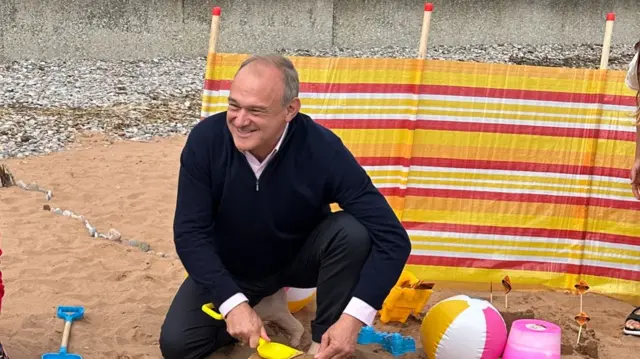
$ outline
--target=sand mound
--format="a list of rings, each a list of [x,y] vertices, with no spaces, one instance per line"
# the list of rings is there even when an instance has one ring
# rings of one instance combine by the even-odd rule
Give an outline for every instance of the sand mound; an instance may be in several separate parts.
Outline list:
[[[99,137],[83,139],[74,149],[37,158],[15,159],[4,161],[14,174],[16,181],[37,182],[39,186],[53,191],[53,199],[46,201],[44,193],[26,191],[17,187],[0,188],[0,231],[3,241],[1,263],[6,289],[0,321],[0,341],[6,345],[12,358],[39,358],[41,354],[58,350],[64,323],[55,317],[56,305],[83,305],[86,310],[85,318],[73,325],[69,350],[90,359],[111,358],[160,358],[158,343],[159,328],[172,297],[183,277],[182,265],[173,256],[172,224],[179,154],[185,139],[178,137],[145,143],[124,142],[112,144]],[[509,298],[509,309],[503,313],[507,321],[529,316],[556,322],[563,328],[565,339],[564,358],[637,358],[640,338],[624,336],[620,330],[632,306],[616,300],[591,294],[584,296],[584,308],[592,319],[579,346],[574,345],[578,329],[572,319],[578,310],[578,297],[561,293],[528,293],[513,291]],[[139,248],[121,243],[91,238],[82,222],[41,209],[45,204],[84,215],[101,233],[115,227],[125,239],[149,243],[153,252],[166,253],[166,257],[143,252]],[[395,330],[418,338],[419,321],[412,320],[405,325],[378,326],[386,331]],[[374,346],[360,348],[359,357],[391,357]],[[437,288],[429,304],[459,292]],[[229,348],[225,357],[248,358],[246,348]],[[313,307],[296,314],[308,328]],[[466,292],[474,297],[489,298],[487,293]],[[498,296],[494,301],[498,309],[504,309]],[[417,354],[405,358],[419,358]]]

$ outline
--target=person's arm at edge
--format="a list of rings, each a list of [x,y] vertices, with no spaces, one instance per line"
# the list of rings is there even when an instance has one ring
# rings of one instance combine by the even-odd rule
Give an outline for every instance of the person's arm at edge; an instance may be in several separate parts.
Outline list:
[[[639,120],[637,124],[636,122],[636,161],[640,161],[640,122]]]
[[[372,325],[377,310],[381,309],[384,300],[396,282],[405,266],[411,251],[411,243],[407,233],[384,196],[380,192],[373,184],[369,176],[345,146],[340,141],[331,161],[328,167],[330,188],[330,197],[345,211],[351,214],[365,226],[369,232],[372,240],[371,252],[361,272],[360,280],[356,286],[352,300],[348,304],[344,312],[360,320],[366,325]]]
[[[637,123],[636,124],[636,142],[635,157],[634,161],[632,165],[630,177],[631,181],[632,191],[633,194],[636,199],[640,200],[640,139],[640,121],[636,119]]]
[[[181,153],[176,206],[173,225],[174,233],[174,241],[177,253],[188,274],[195,282],[209,291],[211,300],[220,313],[224,316],[237,305],[247,300],[222,263],[215,248],[213,237],[214,217],[215,209],[219,200],[217,192],[212,188],[213,183],[211,169],[211,150],[206,138],[202,138],[196,127],[190,134]]]

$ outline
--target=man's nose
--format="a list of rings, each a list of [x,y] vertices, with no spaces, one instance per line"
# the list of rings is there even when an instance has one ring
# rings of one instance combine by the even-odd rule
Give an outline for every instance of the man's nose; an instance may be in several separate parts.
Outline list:
[[[250,119],[246,110],[242,109],[238,111],[236,116],[233,121],[233,124],[237,127],[244,127],[250,124]]]

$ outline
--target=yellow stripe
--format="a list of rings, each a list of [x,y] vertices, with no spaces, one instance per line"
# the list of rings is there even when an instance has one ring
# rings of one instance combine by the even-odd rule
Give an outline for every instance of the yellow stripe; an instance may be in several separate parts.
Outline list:
[[[459,198],[443,198],[411,196],[406,196],[404,203],[405,214],[404,221],[413,222],[429,222],[437,218],[439,222],[449,223],[474,224],[466,221],[481,221],[475,224],[506,226],[503,220],[508,219],[509,224],[517,226],[529,226],[538,223],[534,228],[571,229],[583,230],[585,218],[589,218],[589,231],[626,235],[638,236],[638,211],[631,209],[621,209],[602,207],[589,207],[566,204],[514,202]],[[543,226],[554,222],[554,226]]]
[[[582,246],[576,245],[572,245],[572,250],[569,252],[560,252],[563,248],[554,248],[552,247],[540,250],[527,250],[514,246],[511,248],[494,248],[460,247],[452,246],[449,244],[431,243],[429,244],[415,243],[411,245],[414,250],[434,251],[453,253],[490,254],[508,257],[516,256],[535,257],[541,257],[572,260],[578,263],[581,259],[586,260],[591,260],[606,263],[613,263],[633,265],[637,264],[640,260],[640,258],[615,258],[587,253],[583,253],[575,252],[581,250]],[[617,254],[625,254],[628,252],[619,250],[617,251],[613,250],[612,253]],[[511,247],[508,243],[505,247]]]
[[[635,96],[624,84],[625,71],[607,71],[518,66],[410,59],[345,59],[294,57],[302,82],[344,83],[420,84],[477,88],[489,88],[573,93],[576,98],[586,94]],[[544,136],[524,134],[476,133],[429,130],[387,129],[335,129],[335,133],[340,136],[356,157],[435,157],[445,159],[459,159],[526,162],[618,168],[629,168],[635,151],[634,141]],[[569,205],[408,196],[387,198],[397,216],[407,222],[438,222],[450,224],[504,226],[583,231],[624,235],[637,237],[640,214],[637,210]],[[465,120],[474,117],[501,120],[553,123],[597,124],[628,129],[633,126],[629,112],[596,108],[579,108],[582,104],[558,107],[519,103],[484,103],[472,97],[463,98],[459,101],[430,99],[426,100],[384,98],[380,99],[315,98],[303,100],[303,112],[313,115],[359,114],[413,116],[450,116]],[[588,193],[600,195],[631,196],[629,184],[606,181],[547,177],[543,174],[533,177],[476,173],[471,170],[463,173],[380,170],[368,171],[376,185],[424,184],[451,187],[560,191],[570,193]],[[489,249],[468,247],[471,245],[502,245],[507,248],[490,252],[508,255],[544,256],[563,259],[585,259],[602,262],[636,264],[638,259],[619,259],[620,255],[639,256],[640,246],[624,251],[591,244],[573,245],[518,241],[513,243],[496,241],[431,237],[411,238],[416,249],[479,253],[489,253]],[[414,273],[423,273],[427,279],[445,280],[462,278],[466,281],[485,282],[488,275],[498,281],[505,273],[495,270],[444,268],[418,265]],[[208,61],[205,75],[210,79],[232,79],[245,54],[213,54]],[[561,288],[572,288],[578,277],[573,275],[520,271],[508,271],[520,283],[541,283]],[[640,294],[639,282],[623,281],[589,276],[580,278],[588,280],[594,291]],[[226,110],[226,97],[214,94],[203,98],[202,111],[213,113]],[[499,184],[485,183],[481,180],[507,182]],[[381,106],[401,106],[405,108],[374,108]],[[466,247],[451,247],[454,242]],[[591,186],[588,190],[577,186]],[[565,113],[575,117],[565,118]],[[512,182],[533,183],[525,185]],[[576,186],[568,188],[559,185]]]
[[[622,297],[635,305],[640,305],[640,281],[634,281],[605,277],[586,275],[579,275],[564,273],[520,270],[512,270],[452,267],[423,265],[407,265],[405,269],[410,270],[420,279],[436,282],[466,282],[485,283],[488,291],[488,282],[499,283],[506,274],[513,278],[517,278],[517,284],[523,287],[530,286],[542,286],[557,289],[574,289],[574,285],[583,279],[590,285],[590,292],[604,294],[616,293],[618,297]]]
[[[593,148],[595,140],[586,138],[568,137],[555,137],[518,134],[491,133],[454,131],[450,130],[446,131],[432,130],[415,130],[414,143],[425,145],[430,144],[434,145],[441,144],[477,144],[487,146],[491,146],[494,151],[496,151],[496,155],[500,155],[500,150],[504,148],[515,149],[526,149],[539,151],[563,149],[567,149],[580,150],[584,149],[589,150]],[[366,130],[351,130],[357,133],[356,131],[368,131]],[[498,156],[497,159],[504,156]]]
[[[581,216],[574,217],[562,216],[557,217],[547,216],[543,208],[540,213],[531,215],[510,213],[506,212],[484,213],[475,212],[471,204],[465,212],[450,210],[431,210],[427,209],[417,210],[409,208],[405,205],[403,209],[403,221],[412,222],[429,222],[455,224],[491,226],[520,227],[578,231],[601,232],[636,237],[638,236],[637,213],[625,218],[629,223],[621,223],[616,221],[588,220]],[[518,209],[514,205],[512,209]],[[636,223],[631,222],[635,219]]]
[[[460,300],[448,300],[435,305],[428,312],[422,323],[420,333],[421,331],[422,341],[425,345],[424,351],[429,359],[435,359],[437,350],[440,342],[442,338],[453,321],[463,312],[470,307],[466,301]]]
[[[432,60],[381,58],[331,58],[296,56],[291,56],[290,58],[297,68],[314,69],[320,69],[331,68],[339,70],[349,69],[355,71],[363,69],[410,69],[416,71],[423,69],[428,69],[435,72],[468,73],[484,73],[489,72],[493,75],[508,75],[516,77],[548,78],[555,79],[573,80],[577,82],[584,81],[589,81],[596,78],[607,79],[611,82],[617,82],[624,81],[625,71],[619,70],[598,71],[594,70],[523,66],[516,66],[501,64]],[[212,67],[237,67],[243,60],[247,58],[248,54],[236,54],[216,53],[206,65]],[[614,88],[623,88],[623,86],[617,86]]]
[[[621,81],[624,71],[601,71],[585,69],[542,69],[530,67],[516,67],[503,64],[471,64],[454,61],[428,60],[424,62],[416,59],[349,59],[292,57],[302,82],[360,83],[411,84],[417,83],[439,85],[452,85],[451,79],[455,76],[455,86],[477,87],[482,88],[486,87],[519,90],[524,89],[536,91],[565,92],[592,94],[598,93],[613,94],[623,93],[632,96],[632,92],[618,85],[610,85],[613,81]],[[241,61],[247,55],[218,55],[206,66],[206,79],[232,79]],[[220,61],[225,57],[225,61]]]

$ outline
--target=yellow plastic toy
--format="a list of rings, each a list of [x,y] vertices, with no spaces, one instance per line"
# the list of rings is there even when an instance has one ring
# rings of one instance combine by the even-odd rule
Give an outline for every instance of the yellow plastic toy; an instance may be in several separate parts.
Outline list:
[[[384,302],[382,308],[379,312],[381,316],[380,321],[385,324],[391,321],[395,321],[405,323],[411,313],[415,315],[420,313],[428,301],[433,291],[434,283],[426,283],[420,280],[412,273],[405,270],[402,273],[396,284],[391,290]]]
[[[260,337],[258,346],[257,351],[260,356],[265,359],[289,359],[305,354],[301,351],[290,347],[283,344],[272,342],[268,342],[261,338]]]
[[[301,351],[280,343],[272,342],[268,342],[260,337],[257,349],[259,357],[266,359],[290,359],[305,354]],[[201,306],[202,311],[217,320],[224,320],[224,317],[219,313],[214,310],[213,303],[208,303]]]
[[[203,312],[204,312],[213,318],[219,320],[224,320],[223,316],[219,313],[215,311],[214,312],[214,308],[213,303],[206,303],[208,304],[204,304],[201,308]]]

